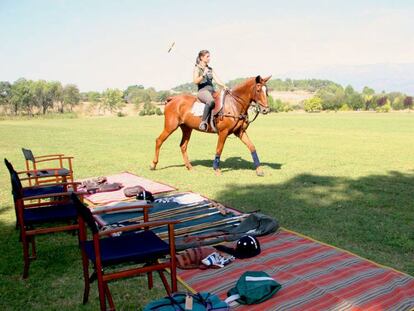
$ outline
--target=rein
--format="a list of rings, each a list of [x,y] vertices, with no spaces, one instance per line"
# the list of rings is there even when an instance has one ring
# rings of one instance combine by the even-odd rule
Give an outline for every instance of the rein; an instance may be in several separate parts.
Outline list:
[[[224,117],[230,117],[235,119],[236,120],[246,120],[247,124],[248,125],[256,120],[257,117],[259,113],[259,108],[257,105],[259,105],[255,102],[256,103],[255,112],[256,113],[252,121],[249,121],[247,111],[245,114],[241,113],[237,116],[230,114],[226,114],[222,113],[221,116]],[[234,94],[229,90],[227,90],[226,93],[230,95],[235,101],[244,107],[245,102],[244,101],[243,99],[238,96]]]

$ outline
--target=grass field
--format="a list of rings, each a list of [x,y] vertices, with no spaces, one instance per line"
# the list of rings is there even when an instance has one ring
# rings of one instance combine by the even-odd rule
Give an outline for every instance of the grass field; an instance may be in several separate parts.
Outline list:
[[[75,173],[78,178],[116,173],[125,170],[173,185],[182,190],[191,190],[246,211],[259,210],[277,218],[282,226],[345,249],[377,262],[414,275],[414,114],[406,113],[379,114],[371,113],[348,113],[306,114],[293,113],[260,116],[248,131],[257,148],[266,176],[261,178],[255,176],[248,150],[237,138],[227,140],[222,157],[222,176],[216,177],[211,169],[217,136],[194,133],[189,146],[189,155],[195,170],[188,172],[184,167],[178,146],[181,136],[177,130],[163,146],[157,172],[148,168],[153,155],[154,141],[163,126],[163,117],[149,117],[101,118],[0,121],[0,157],[7,157],[19,170],[25,167],[20,147],[28,147],[38,154],[62,152],[75,156]],[[37,241],[38,259],[32,263],[28,281],[21,280],[22,266],[22,252],[14,226],[14,215],[8,175],[3,165],[0,171],[0,310],[98,310],[97,283],[92,283],[90,301],[85,307],[81,305],[83,286],[81,264],[76,237],[66,234],[40,237]],[[145,278],[136,278],[111,284],[116,305],[120,309],[140,309],[151,300],[165,295],[158,281],[154,290],[147,291]]]

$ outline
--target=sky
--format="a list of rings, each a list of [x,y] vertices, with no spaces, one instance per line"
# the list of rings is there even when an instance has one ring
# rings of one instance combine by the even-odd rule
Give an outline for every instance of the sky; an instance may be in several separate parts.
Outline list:
[[[100,91],[109,88],[125,88],[129,85],[140,84],[158,89],[168,89],[182,83],[191,82],[194,62],[199,50],[208,49],[211,53],[211,65],[222,80],[260,75],[287,78],[328,78],[344,84],[350,83],[359,88],[366,84],[389,90],[401,90],[414,93],[414,1],[409,0],[311,1],[286,0],[282,1],[230,1],[202,1],[158,0],[146,1],[38,0],[29,1],[0,0],[0,80],[13,81],[19,78],[54,80],[78,85],[81,91],[95,90]],[[166,52],[173,41],[175,46],[171,53]]]

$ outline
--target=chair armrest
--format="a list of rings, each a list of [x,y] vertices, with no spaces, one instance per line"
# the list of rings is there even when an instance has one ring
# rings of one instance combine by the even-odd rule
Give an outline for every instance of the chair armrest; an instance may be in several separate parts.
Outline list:
[[[32,174],[34,175],[30,177],[20,178],[21,181],[31,180],[36,179],[40,179],[44,178],[45,179],[55,177],[68,177],[68,174],[60,174],[59,171],[62,168],[45,168],[47,169],[42,169],[23,171],[17,172],[17,174],[25,174],[30,175],[28,174]],[[46,170],[53,170],[54,172],[54,174],[46,175],[38,175],[39,171],[41,173]]]
[[[179,221],[177,220],[162,220],[158,221],[153,221],[145,222],[138,224],[131,225],[114,229],[107,230],[98,232],[99,236],[104,236],[109,235],[120,232],[138,230],[136,229],[155,227],[166,225],[173,225],[179,223]]]
[[[37,163],[44,162],[45,162],[57,160],[61,160],[65,159],[70,160],[74,159],[74,157],[64,156],[60,157],[58,157],[43,159],[34,161]]]
[[[47,155],[35,156],[34,159],[38,159],[50,157],[62,157],[65,155],[63,154],[49,154],[51,155]]]
[[[91,211],[93,215],[97,215],[111,212],[118,211],[124,211],[132,209],[142,208],[143,210],[148,209],[153,207],[153,205],[127,205],[129,206],[110,207],[104,209],[104,208],[97,210],[91,209]]]
[[[82,183],[76,182],[61,182],[57,183],[54,183],[42,185],[38,185],[25,187],[21,188],[24,190],[29,189],[34,189],[47,187],[56,186],[66,186],[71,185],[77,188],[77,186],[81,184]]]
[[[39,172],[49,170],[53,170],[57,172],[59,172],[57,171],[63,168],[59,168],[53,167],[55,168],[48,168],[36,169],[26,170],[15,172],[20,175],[23,174],[31,174],[29,173],[35,174]]]
[[[82,194],[75,192],[71,191],[69,192],[62,192],[46,194],[33,196],[25,197],[22,198],[24,201],[31,200],[43,199],[56,197],[63,196],[69,196],[73,193],[80,195]]]

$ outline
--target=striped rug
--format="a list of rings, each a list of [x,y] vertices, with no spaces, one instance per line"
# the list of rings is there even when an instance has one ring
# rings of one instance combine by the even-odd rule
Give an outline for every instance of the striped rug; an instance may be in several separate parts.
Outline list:
[[[95,205],[123,201],[128,199],[124,194],[124,189],[127,187],[142,186],[146,190],[156,194],[170,192],[176,190],[176,188],[165,184],[147,179],[128,172],[124,172],[118,174],[106,176],[107,182],[110,183],[119,183],[123,186],[120,190],[107,192],[102,192],[91,194],[84,194],[83,198]],[[93,177],[85,179],[79,180],[76,181],[81,182],[90,179],[95,178]]]
[[[258,305],[240,306],[235,310],[365,310],[410,310],[414,308],[414,278],[390,268],[384,267],[350,253],[308,238],[297,233],[282,229],[277,233],[259,238],[262,250],[260,255],[250,259],[238,260],[223,268],[215,270],[179,270],[180,281],[193,292],[207,291],[216,294],[225,300],[227,291],[234,286],[240,275],[246,271],[265,271],[283,286],[270,300]]]

